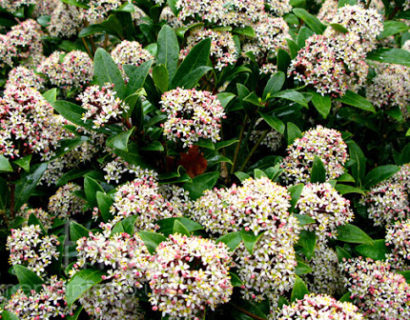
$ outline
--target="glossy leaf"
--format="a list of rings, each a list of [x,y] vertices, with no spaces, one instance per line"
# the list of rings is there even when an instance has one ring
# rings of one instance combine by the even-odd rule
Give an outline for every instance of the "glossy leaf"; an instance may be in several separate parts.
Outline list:
[[[66,289],[66,301],[69,307],[70,306],[81,297],[89,290],[95,285],[101,282],[102,278],[103,272],[99,270],[88,269],[84,269],[76,273],[71,279],[68,283]]]
[[[323,96],[315,91],[311,91],[312,97],[312,102],[314,106],[321,116],[325,119],[327,118],[331,109],[331,98],[328,96]]]
[[[2,155],[0,155],[0,172],[13,172],[13,169],[8,159]]]
[[[270,78],[266,85],[264,89],[263,95],[263,99],[269,99],[272,94],[279,92],[282,88],[284,84],[286,78],[284,73],[280,71],[279,71]]]
[[[192,179],[192,182],[186,183],[184,185],[184,189],[188,191],[190,195],[191,198],[195,200],[199,198],[203,193],[205,190],[209,190],[213,188],[218,180],[219,176],[219,171],[215,171],[211,172],[208,172],[197,176]]]
[[[178,62],[179,56],[179,50],[180,52],[177,36],[172,28],[165,24],[161,29],[158,35],[158,39],[157,64],[166,66],[163,68],[168,72],[162,72],[162,74],[167,76],[166,83],[171,83],[177,69]]]
[[[400,170],[400,167],[393,165],[384,165],[375,168],[369,172],[366,176],[364,180],[364,184],[365,188],[370,188],[383,181],[391,177]]]
[[[21,265],[14,265],[13,268],[15,274],[17,278],[20,285],[20,287],[26,295],[30,295],[31,294],[31,290],[35,290],[36,292],[40,291],[44,282],[36,273]]]
[[[139,237],[140,236],[148,250],[153,255],[158,245],[162,242],[168,240],[164,236],[158,233],[147,231],[142,231],[138,232]]]
[[[317,156],[315,156],[314,159],[311,172],[311,177],[310,181],[313,183],[324,183],[326,180],[326,169],[321,159]]]
[[[365,98],[356,93],[352,92],[353,91],[348,90],[343,97],[342,97],[338,99],[337,100],[345,104],[370,112],[375,113],[375,110],[372,104]]]
[[[304,298],[305,295],[309,293],[309,292],[305,283],[300,277],[296,275],[296,277],[293,288],[291,294],[291,301],[294,302],[295,300],[299,300]]]
[[[338,226],[337,233],[337,239],[344,242],[350,243],[369,244],[373,245],[374,243],[373,239],[369,236],[362,230],[358,227],[354,225],[350,224],[346,224],[339,227]]]
[[[218,242],[222,242],[226,244],[231,251],[234,251],[239,245],[242,240],[241,233],[239,232],[230,232],[232,233],[228,233],[220,237],[216,240],[217,244]]]

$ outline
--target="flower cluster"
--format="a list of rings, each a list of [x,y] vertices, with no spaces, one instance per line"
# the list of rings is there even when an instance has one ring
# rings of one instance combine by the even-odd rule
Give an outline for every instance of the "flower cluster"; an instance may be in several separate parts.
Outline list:
[[[26,6],[35,5],[37,1],[35,0],[0,0],[0,7],[1,7],[6,10],[12,12],[14,12],[21,8],[22,6]]]
[[[403,110],[403,114],[406,114],[406,109],[410,102],[410,70],[407,66],[398,65],[382,64],[377,67],[378,72],[366,89],[366,96],[374,105],[380,108],[389,108],[393,106],[398,106]]]
[[[181,57],[184,57],[188,55],[192,48],[202,40],[208,38],[212,39],[211,45],[210,56],[213,61],[214,66],[217,70],[221,71],[225,67],[231,64],[235,64],[237,60],[237,55],[235,45],[232,34],[227,31],[216,31],[211,29],[207,29],[201,27],[192,29],[187,39],[187,45],[185,49],[181,50]]]
[[[220,140],[219,133],[222,119],[225,115],[223,108],[217,97],[206,91],[199,91],[195,89],[184,89],[179,88],[169,91],[163,94],[161,99],[162,111],[167,114],[168,119],[163,125],[165,135],[168,139],[176,142],[181,141],[184,147],[190,147],[200,139],[210,139],[214,142]]]
[[[281,166],[284,170],[284,179],[287,184],[294,184],[307,182],[310,178],[310,173],[314,158],[317,156],[321,159],[326,169],[326,175],[328,179],[334,179],[343,174],[344,170],[343,166],[346,162],[348,158],[347,147],[342,138],[341,133],[333,129],[329,129],[319,125],[315,128],[309,130],[304,133],[302,138],[296,139],[293,144],[288,147],[288,155],[284,160]]]
[[[315,220],[315,223],[305,225],[305,228],[310,231],[314,231],[321,242],[326,241],[327,237],[334,238],[336,237],[337,229],[340,225],[346,224],[353,220],[354,215],[350,208],[350,201],[341,196],[329,183],[310,183],[305,185],[298,201],[296,207],[301,215],[306,215]]]
[[[177,208],[181,213],[185,214],[189,214],[193,208],[194,204],[192,200],[191,200],[189,196],[189,192],[183,188],[175,185],[164,184],[159,186],[159,192],[164,198],[164,199],[170,203],[172,207]]]
[[[44,0],[42,1],[36,1],[36,5],[33,14],[34,17],[39,17],[47,15],[51,15],[53,12],[61,2],[58,0]]]
[[[392,183],[396,183],[402,185],[404,188],[405,192],[410,193],[410,163],[408,163],[401,166],[399,171],[395,174],[389,179]]]
[[[62,2],[59,2],[57,6],[51,14],[50,19],[50,23],[47,29],[50,35],[54,37],[70,37],[77,34],[78,30],[82,25],[81,11],[77,6],[73,5],[69,5]]]
[[[347,288],[351,294],[351,298],[363,313],[367,319],[382,320],[395,320],[406,319],[410,317],[410,286],[406,283],[406,279],[402,275],[396,274],[390,271],[390,265],[381,261],[374,261],[369,258],[365,260],[360,258],[346,260],[343,266],[346,275],[345,280]]]
[[[408,269],[410,267],[405,267],[410,261],[410,220],[408,219],[403,222],[396,222],[395,224],[388,227],[386,237],[386,245],[392,249],[392,253],[389,255],[388,259],[391,264],[396,270],[399,265],[400,268],[404,268]]]
[[[32,225],[17,229],[12,229],[11,234],[7,239],[6,247],[10,252],[9,260],[11,265],[16,265],[18,264],[25,265],[30,269],[39,275],[45,274],[45,268],[51,264],[54,259],[58,259],[59,255],[58,246],[60,244],[56,236],[52,235],[48,236],[42,236],[42,232],[40,226],[36,225]]]
[[[206,307],[214,310],[217,305],[228,302],[233,291],[229,273],[231,258],[225,244],[221,243],[217,244],[211,240],[193,236],[189,237],[176,234],[169,236],[168,240],[160,243],[156,250],[156,254],[151,259],[147,272],[147,277],[151,288],[150,301],[153,306],[153,310],[160,310],[164,316],[169,315],[171,319],[178,319],[182,318],[199,320],[203,315]]]
[[[234,185],[227,189],[221,189],[207,190],[204,195],[195,202],[192,214],[194,219],[197,221],[209,232],[217,235],[240,230],[244,227],[246,231],[251,231],[256,234],[266,231],[271,231],[281,227],[287,224],[290,197],[286,189],[265,177],[257,179],[250,178],[244,181],[241,187]]]
[[[114,61],[118,66],[122,73],[125,74],[123,67],[125,65],[133,65],[137,67],[146,62],[155,58],[147,51],[148,50],[143,49],[140,43],[136,41],[129,41],[125,40],[121,42],[112,50],[111,55]]]
[[[367,211],[370,219],[374,220],[374,225],[392,224],[398,220],[405,220],[409,218],[410,212],[410,208],[407,195],[403,186],[399,184],[386,181],[374,187],[364,195],[361,201],[363,205],[367,205]]]
[[[123,178],[124,174],[128,174],[134,177],[134,179],[139,179],[143,180],[148,179],[152,179],[150,178],[156,179],[158,174],[154,171],[149,169],[144,169],[138,166],[128,163],[120,158],[117,158],[104,165],[103,170],[105,173],[104,178],[109,184],[112,180],[117,183]]]
[[[182,27],[183,25],[183,24],[173,12],[171,8],[167,6],[162,10],[160,17],[160,20],[165,20],[167,23],[168,24],[174,28]]]
[[[59,280],[56,276],[52,276],[47,282],[46,284],[43,284],[41,289],[38,293],[32,292],[31,296],[24,293],[22,288],[20,288],[13,294],[8,302],[4,305],[4,310],[8,310],[17,315],[18,319],[24,320],[64,318],[69,315],[73,314],[71,310],[67,306],[65,299],[66,288],[63,280]]]
[[[65,221],[67,218],[75,216],[83,212],[83,208],[85,204],[85,201],[75,195],[75,191],[82,190],[79,186],[75,184],[70,182],[59,188],[54,195],[49,198],[48,209],[50,213],[59,218]]]
[[[318,294],[328,294],[332,296],[337,295],[341,295],[345,292],[343,277],[341,273],[341,269],[336,252],[331,248],[320,242],[315,249],[314,255],[309,263],[312,270],[311,273],[303,277],[308,285],[309,291]]]
[[[134,181],[128,182],[119,188],[115,195],[113,205],[110,210],[114,217],[110,224],[114,224],[130,216],[137,216],[135,223],[136,230],[149,230],[153,231],[159,228],[155,222],[158,220],[182,215],[179,208],[173,207],[171,203],[165,200],[159,191],[158,184],[151,178],[149,179],[135,179]]]
[[[324,21],[330,23],[337,13],[338,9],[338,1],[336,0],[325,0],[319,10],[317,17],[319,20]]]
[[[270,151],[274,152],[278,150],[281,146],[282,145],[283,135],[277,131],[275,130],[272,130],[268,131],[263,139],[260,143],[261,146],[266,146]],[[250,132],[249,136],[249,140],[254,143],[256,143],[265,133],[265,131],[258,128],[258,125],[264,122],[263,118],[259,118],[255,123],[255,129]]]
[[[42,61],[37,70],[47,76],[51,84],[65,88],[79,88],[91,81],[93,77],[93,63],[89,56],[84,52],[75,50],[64,55],[64,53],[60,51],[56,51],[47,58]]]
[[[99,128],[107,124],[119,122],[122,114],[128,110],[128,105],[123,102],[120,98],[116,97],[116,92],[113,84],[105,84],[102,88],[97,85],[89,86],[85,91],[78,96],[78,100],[81,101],[82,107],[86,110],[81,119],[85,122],[88,120],[92,120],[94,128]]]
[[[84,13],[84,17],[94,24],[99,23],[106,18],[107,18],[109,13],[113,10],[117,9],[121,6],[122,2],[121,0],[90,0],[88,4],[88,8]]]
[[[30,208],[25,204],[24,204],[18,213],[18,216],[23,217],[27,222],[29,218],[32,215],[38,219],[41,223],[45,230],[48,230],[52,225],[55,218],[55,216],[51,215],[50,214],[50,213],[40,208],[35,208],[37,209]],[[27,224],[28,223],[23,224],[26,226]]]
[[[0,126],[2,130],[0,132],[0,154],[12,158],[23,156],[34,153],[40,155],[44,158],[47,158],[51,150],[56,147],[63,136],[63,129],[59,124],[58,117],[54,115],[52,107],[38,91],[32,88],[19,88],[12,86],[8,86],[7,91],[2,99],[0,96]]]
[[[36,63],[42,55],[43,47],[41,39],[42,35],[41,26],[36,21],[29,19],[12,27],[8,33],[0,36],[0,59],[1,63],[0,66],[8,65],[11,67],[15,65],[16,61],[25,61],[29,64]]]
[[[292,10],[292,7],[289,0],[265,0],[265,4],[268,6],[268,10],[274,14],[278,16],[282,16],[288,13]]]
[[[8,74],[8,79],[5,86],[5,92],[14,90],[12,88],[17,88],[21,89],[28,88],[33,88],[37,90],[43,89],[44,85],[44,79],[37,75],[34,71],[23,66],[18,66],[10,71]]]
[[[309,295],[305,295],[303,299],[295,301],[290,305],[284,305],[283,309],[275,316],[268,319],[273,320],[297,320],[301,319],[316,320],[326,320],[330,319],[337,320],[363,320],[364,318],[356,306],[349,302],[340,302],[330,296],[324,295],[318,295],[313,294]]]

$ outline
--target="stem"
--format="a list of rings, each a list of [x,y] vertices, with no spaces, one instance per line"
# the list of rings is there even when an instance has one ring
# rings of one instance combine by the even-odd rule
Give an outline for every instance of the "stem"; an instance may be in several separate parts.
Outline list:
[[[268,133],[269,131],[269,129],[266,129],[258,140],[257,142],[251,150],[244,162],[240,168],[239,171],[242,171],[259,146]]]
[[[372,0],[368,0],[365,6],[365,9],[368,9],[370,7],[371,1]]]
[[[94,40],[94,38],[91,34],[90,39],[91,45],[93,53],[93,57],[96,51],[96,46]]]
[[[238,310],[254,319],[259,320],[265,320],[264,318],[260,317],[259,316],[252,313],[241,307],[236,305],[236,304],[231,303],[232,306]]]
[[[13,182],[10,186],[10,215],[12,219],[14,219],[15,213],[15,185]]]
[[[230,173],[231,175],[234,173],[238,157],[240,149],[241,143],[242,145],[242,140],[244,135],[245,127],[248,120],[248,115],[246,114],[240,133],[239,138],[238,144],[237,144],[234,155],[233,162]]]
[[[88,45],[85,40],[85,38],[81,38],[84,46],[87,52],[91,59],[93,57],[92,52],[91,52],[89,47],[88,46]]]
[[[107,33],[105,35],[104,42],[103,46],[105,50],[106,50],[108,46],[108,43],[109,37]]]

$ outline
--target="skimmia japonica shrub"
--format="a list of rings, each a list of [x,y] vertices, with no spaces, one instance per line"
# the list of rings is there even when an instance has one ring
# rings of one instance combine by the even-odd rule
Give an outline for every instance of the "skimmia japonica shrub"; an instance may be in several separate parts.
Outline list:
[[[410,21],[409,0],[53,0],[0,0],[0,255],[0,319],[5,320],[262,320],[393,320],[410,319]]]

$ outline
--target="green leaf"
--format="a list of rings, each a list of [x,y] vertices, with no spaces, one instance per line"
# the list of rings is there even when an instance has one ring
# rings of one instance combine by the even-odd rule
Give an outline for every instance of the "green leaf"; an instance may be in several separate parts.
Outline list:
[[[349,298],[351,297],[351,293],[350,292],[346,292],[339,300],[341,302],[352,302],[350,303],[354,302]]]
[[[350,259],[352,257],[350,253],[346,250],[343,248],[337,245],[335,249],[338,257],[339,262],[342,262],[344,258],[345,259]]]
[[[353,182],[354,184],[355,180],[354,177],[347,173],[345,173],[343,174],[337,178],[337,181],[340,182]]]
[[[400,170],[400,167],[399,167],[395,165],[384,165],[375,168],[369,172],[366,176],[364,180],[364,187],[368,189],[385,180],[391,177]]]
[[[8,159],[2,155],[0,155],[0,172],[13,172],[13,169]]]
[[[171,9],[175,16],[178,16],[178,9],[176,8],[176,4],[178,0],[167,0],[167,3],[168,5]]]
[[[304,184],[301,183],[299,184],[288,187],[288,190],[291,196],[291,200],[290,202],[291,204],[291,208],[290,210],[292,213],[300,197],[304,187]]]
[[[357,0],[339,0],[338,3],[338,8],[340,8],[346,5],[352,5],[352,6],[357,4]]]
[[[237,178],[242,182],[247,179],[251,177],[249,174],[239,171],[238,171],[234,173]]]
[[[52,103],[51,104],[55,110],[67,120],[79,126],[87,127],[87,123],[85,122],[81,119],[82,115],[86,112],[86,110],[79,106],[70,102],[61,100],[59,100]],[[92,126],[88,126],[89,129]]]
[[[167,70],[167,84],[171,82],[176,72],[178,63],[179,55],[179,51],[180,51],[177,37],[173,29],[167,25],[164,25],[159,32],[157,41],[158,45],[157,60],[157,64],[161,64],[165,66],[165,70]],[[162,91],[165,92],[166,90]]]
[[[25,172],[29,172],[30,170],[30,163],[32,158],[32,154],[31,154],[16,160],[15,159],[14,164],[15,164],[22,168]]]
[[[47,233],[43,225],[39,219],[38,219],[34,213],[31,213],[29,217],[27,223],[29,225],[38,225],[44,234],[46,234]]]
[[[84,269],[76,273],[73,277],[68,283],[66,289],[66,301],[69,307],[77,300],[81,297],[89,290],[95,285],[101,282],[102,278],[103,272],[99,270],[88,269]]]
[[[294,302],[295,300],[299,300],[303,299],[305,295],[309,293],[308,289],[305,283],[300,277],[296,275],[295,283],[294,284],[291,294],[291,301]]]
[[[104,190],[98,182],[94,179],[88,176],[86,176],[84,180],[84,190],[87,200],[92,207],[96,206],[97,204],[96,199],[96,195],[97,191],[105,192],[104,191]]]
[[[236,95],[232,93],[228,92],[224,92],[217,94],[217,97],[219,101],[220,101],[223,108],[225,109],[228,105],[235,97]]]
[[[168,72],[165,66],[166,65],[158,65],[153,68],[153,69],[152,75],[155,85],[160,91],[162,93],[167,91],[168,89],[169,82],[168,76]]]
[[[259,239],[263,236],[263,232],[257,235],[256,235],[251,231],[245,231],[243,228],[240,232],[241,237],[247,250],[251,255],[253,254],[253,250],[255,246]]]
[[[203,230],[203,227],[198,223],[187,218],[183,217],[178,217],[176,218],[169,218],[163,219],[157,222],[157,223],[160,227],[159,231],[165,235],[166,236],[172,234],[174,229],[175,229],[175,223],[178,222],[178,223],[183,225],[186,230],[190,233],[192,233],[196,231]]]
[[[281,91],[272,95],[272,97],[275,97],[289,100],[297,103],[302,105],[303,106],[308,107],[308,100],[306,100],[305,96],[299,92],[295,90],[289,89],[291,90],[287,90]]]
[[[213,188],[218,180],[219,176],[219,171],[212,171],[214,172],[210,172],[202,174],[197,176],[192,179],[192,182],[186,183],[183,186],[185,190],[189,191],[190,197],[195,200],[202,196],[202,195],[205,190],[209,190]]]
[[[129,140],[135,129],[135,127],[125,132],[122,132],[116,135],[109,138],[106,143],[109,148],[115,149],[123,151],[128,152],[128,144]]]
[[[241,280],[237,274],[233,272],[229,272],[229,274],[231,278],[231,283],[233,287],[241,287],[243,284],[242,280]]]
[[[254,170],[254,178],[257,179],[264,177],[267,177],[266,173],[263,171],[257,168],[255,169]]]
[[[316,220],[312,218],[308,215],[304,214],[292,214],[298,219],[300,226],[303,226],[311,224],[316,223]]]
[[[230,146],[240,141],[237,139],[232,139],[230,140],[226,140],[218,142],[215,145],[215,150],[219,150],[226,147]]]
[[[145,62],[139,66],[137,67],[133,65],[124,65],[123,68],[129,79],[129,81],[127,85],[127,94],[130,95],[137,91],[139,89],[143,88],[144,86],[145,81],[148,75],[153,62],[152,60]]]
[[[74,221],[71,221],[70,224],[70,240],[74,242],[83,237],[88,237],[90,232],[88,229]]]
[[[289,54],[284,50],[283,49],[279,49],[277,53],[277,64],[278,70],[283,72],[286,74],[288,66],[289,66],[291,62],[291,58]]]
[[[403,49],[394,48],[392,49],[387,49],[383,48],[372,52],[367,55],[367,59],[381,62],[386,63],[399,64],[404,65],[408,67],[410,67],[410,52],[407,51]]]
[[[78,320],[79,317],[83,309],[82,305],[81,307],[78,307],[75,312],[71,315],[67,316],[66,320]]]
[[[14,313],[10,312],[12,311],[4,310],[1,315],[2,320],[20,320],[18,316]]]
[[[290,53],[291,59],[294,59],[297,55],[299,48],[298,44],[294,41],[289,39],[286,39]]]
[[[141,148],[142,151],[149,151],[158,152],[162,152],[164,151],[164,147],[161,143],[160,141],[156,140],[154,141],[153,141],[149,144]]]
[[[400,274],[405,278],[407,283],[410,284],[410,270],[407,270],[403,271],[397,271],[396,273]]]
[[[258,111],[259,114],[265,121],[270,127],[282,134],[284,133],[285,129],[285,125],[280,119],[273,115],[265,113],[259,112]]]
[[[269,99],[271,95],[280,91],[284,84],[286,78],[284,73],[281,71],[279,71],[271,77],[264,88],[263,97],[264,100]]]
[[[354,225],[350,224],[346,224],[338,227],[337,232],[338,236],[337,237],[338,240],[349,243],[370,244],[374,244],[374,243],[373,239],[369,236],[362,230],[358,227]]]
[[[389,20],[388,20],[384,22],[384,26],[383,31],[379,36],[380,39],[383,39],[396,34],[399,33],[407,31],[409,28],[405,23],[397,21]]]
[[[312,268],[307,264],[304,262],[300,260],[297,260],[297,265],[295,269],[295,274],[299,276],[307,274],[312,272]]]
[[[42,94],[45,99],[50,103],[52,103],[56,101],[57,93],[57,88],[54,88],[47,91]]]
[[[364,195],[365,194],[364,190],[363,190],[360,188],[348,185],[338,183],[335,187],[336,191],[342,195],[355,193]]]
[[[244,98],[243,97],[243,101],[247,102],[254,105],[258,107],[264,107],[264,105],[261,100],[256,94],[253,90],[251,93]]]
[[[30,295],[32,290],[34,290],[38,293],[40,291],[44,282],[36,273],[21,265],[14,265],[13,268],[15,274],[17,278],[21,288],[26,295]]]
[[[304,9],[300,8],[295,8],[294,7],[293,12],[296,16],[304,21],[308,27],[312,30],[317,34],[322,34],[323,32],[326,28],[326,26],[321,23],[319,19],[309,13]]]
[[[99,191],[97,191],[96,196],[98,207],[101,213],[102,219],[103,219],[105,223],[112,219],[112,216],[110,212],[110,208],[114,202],[112,198],[108,195],[103,192]]]
[[[230,251],[234,251],[239,245],[242,240],[241,233],[239,232],[230,232],[220,237],[216,240],[217,244],[218,242],[222,242],[225,243],[230,250]]]
[[[363,244],[355,247],[355,249],[361,256],[370,258],[374,260],[384,260],[386,255],[388,252],[384,239],[380,239],[378,240],[374,240],[374,244]]]
[[[251,38],[255,38],[256,36],[255,30],[250,26],[244,26],[246,27],[238,28],[233,29],[232,33],[245,36],[246,37]]]
[[[312,97],[312,102],[314,106],[321,116],[325,119],[327,118],[331,109],[331,98],[328,96],[323,96],[315,91],[311,91]]]
[[[109,53],[107,53],[103,48],[98,48],[95,54],[94,59],[94,73],[96,81],[101,87],[107,83],[114,84],[114,89],[117,93],[117,96],[123,99],[126,95],[125,85],[121,75],[121,73],[116,64],[113,60]]]
[[[299,48],[303,48],[305,45],[306,40],[310,37],[314,35],[314,32],[310,29],[305,26],[301,26],[303,27],[300,29],[296,40],[299,47]]]
[[[287,144],[290,145],[298,138],[300,138],[302,137],[302,133],[298,126],[291,122],[288,122],[287,125]]]
[[[194,69],[183,77],[180,82],[179,86],[183,88],[188,89],[195,87],[200,79],[207,73],[211,70],[212,70],[212,67],[208,66],[201,66]]]
[[[326,180],[326,170],[324,165],[321,159],[317,156],[315,156],[313,163],[311,174],[311,179],[309,180],[313,183],[324,183]]]
[[[314,232],[303,230],[300,233],[299,241],[298,241],[297,245],[301,247],[303,253],[308,260],[310,260],[313,256],[317,238]]]
[[[336,31],[344,34],[347,33],[348,33],[348,29],[346,29],[343,25],[335,23],[330,24],[330,26]]]
[[[189,53],[177,70],[171,84],[171,88],[182,87],[190,79],[186,79],[187,75],[191,75],[194,70],[198,68],[207,66],[208,64],[211,45],[211,39],[208,38],[203,40],[196,45]]]
[[[354,163],[351,167],[351,171],[353,176],[358,184],[361,185],[362,182],[364,178],[364,176],[366,169],[366,158],[363,152],[359,146],[353,141],[352,140],[345,143],[348,145],[350,157],[354,162]]]
[[[157,247],[160,243],[167,240],[163,235],[154,232],[146,231],[141,231],[137,233],[140,236],[148,250],[151,254],[154,254]]]
[[[15,201],[15,209],[16,213],[22,205],[26,203],[35,189],[43,174],[47,168],[47,163],[43,163],[36,167],[35,166],[35,170],[30,174],[26,174],[21,178],[17,181],[15,192],[16,197]]]
[[[343,103],[357,108],[363,110],[374,113],[376,112],[373,105],[365,98],[356,93],[352,92],[353,91],[348,90],[343,97],[337,99],[337,101],[339,101]]]
[[[180,222],[177,220],[174,221],[173,229],[173,233],[178,233],[182,235],[190,236],[191,234],[189,230]]]

